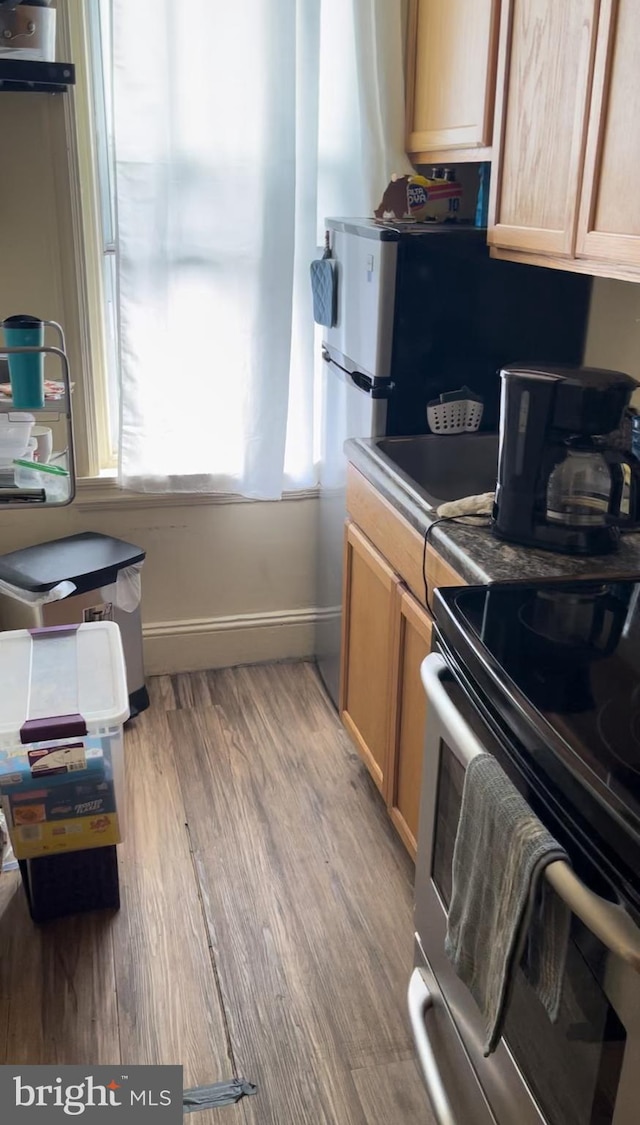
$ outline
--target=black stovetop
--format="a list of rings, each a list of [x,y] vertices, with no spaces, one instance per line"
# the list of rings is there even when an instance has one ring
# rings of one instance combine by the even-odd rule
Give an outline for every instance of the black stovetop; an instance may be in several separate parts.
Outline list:
[[[626,870],[625,884],[632,884],[633,896],[640,904],[640,576],[637,581],[525,583],[438,590],[433,608],[442,646],[470,682],[507,739],[511,739],[570,814],[580,821],[596,847],[599,843],[611,868]]]

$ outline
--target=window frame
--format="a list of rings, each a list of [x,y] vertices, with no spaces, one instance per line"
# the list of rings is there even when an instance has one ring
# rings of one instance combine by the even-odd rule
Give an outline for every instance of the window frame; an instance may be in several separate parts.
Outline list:
[[[103,269],[101,202],[92,79],[92,54],[86,7],[75,0],[58,0],[58,19],[59,50],[63,56],[73,60],[76,68],[76,84],[63,96],[65,104],[64,118],[73,232],[74,293],[68,295],[77,302],[80,327],[80,349],[82,372],[82,386],[77,388],[73,401],[74,427],[76,434],[78,474],[81,479],[95,479],[114,472],[118,461],[112,446],[109,410],[108,340],[105,319],[105,291]]]

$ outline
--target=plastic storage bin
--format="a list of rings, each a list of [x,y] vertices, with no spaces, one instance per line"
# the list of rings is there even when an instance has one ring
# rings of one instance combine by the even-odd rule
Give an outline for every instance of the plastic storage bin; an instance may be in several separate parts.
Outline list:
[[[141,548],[113,537],[88,532],[48,542],[0,556],[0,628],[18,629],[101,620],[113,620],[121,630],[127,672],[130,712],[132,716],[147,708],[149,702],[144,677],[141,618],[141,569],[146,554]]]
[[[48,502],[67,502],[71,495],[72,481],[68,471],[54,471],[57,467],[46,465],[40,466],[33,460],[33,453],[30,458],[22,457],[21,461],[29,460],[33,462],[33,467],[14,462],[14,479],[16,488],[35,489],[44,490]],[[33,442],[34,446],[37,446],[37,442]]]
[[[125,807],[123,725],[129,715],[125,668],[120,631],[113,621],[0,633],[0,680],[4,689],[0,697],[0,794],[13,849],[20,866],[33,915],[42,918],[69,912],[65,904],[73,903],[73,910],[115,905],[113,857],[76,858],[87,851],[109,851],[125,834]],[[57,902],[53,884],[64,888],[63,899]],[[86,876],[92,869],[101,877]],[[95,887],[84,885],[88,877]]]

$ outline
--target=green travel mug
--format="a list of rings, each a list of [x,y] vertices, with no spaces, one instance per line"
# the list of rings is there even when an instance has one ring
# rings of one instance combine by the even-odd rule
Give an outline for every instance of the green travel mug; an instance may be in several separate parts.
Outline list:
[[[40,409],[44,407],[44,353],[22,354],[12,354],[7,355],[12,393],[13,405],[18,409]],[[6,318],[2,323],[6,347],[42,346],[44,342],[44,322],[39,318],[28,315],[17,315]]]

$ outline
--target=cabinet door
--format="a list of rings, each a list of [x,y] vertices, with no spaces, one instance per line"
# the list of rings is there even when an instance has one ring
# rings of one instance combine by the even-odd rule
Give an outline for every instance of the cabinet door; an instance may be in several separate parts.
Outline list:
[[[636,0],[602,0],[589,127],[576,251],[578,256],[640,266],[640,193],[637,186],[640,173],[640,85],[638,63],[640,56],[640,7]]]
[[[426,153],[446,149],[478,148],[491,145],[500,0],[412,0],[409,16],[407,54],[407,152]]]
[[[593,59],[595,51],[599,0],[503,0],[494,137],[494,166],[490,198],[489,243],[502,247],[571,257],[575,247],[578,201],[583,164]]]
[[[406,589],[401,588],[398,594],[397,627],[399,633],[396,649],[398,656],[392,684],[392,714],[387,792],[387,801],[391,818],[407,848],[414,858],[416,854],[426,708],[426,699],[420,676],[420,667],[431,647],[432,622],[429,615]]]
[[[344,565],[343,619],[340,707],[341,718],[378,787],[383,790],[387,767],[390,715],[390,696],[396,591],[399,581],[395,573],[355,525],[349,521],[346,526]]]

